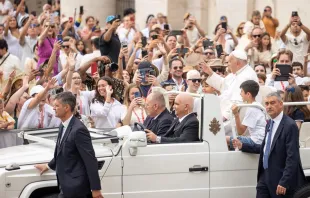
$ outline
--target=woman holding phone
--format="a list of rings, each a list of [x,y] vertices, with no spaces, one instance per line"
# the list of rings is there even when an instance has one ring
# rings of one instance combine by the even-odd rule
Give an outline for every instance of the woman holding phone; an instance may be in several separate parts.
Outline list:
[[[222,45],[222,47],[224,51],[226,54],[230,54],[238,44],[238,40],[237,38],[231,31],[227,26],[226,22],[224,22],[219,24],[218,24],[215,29],[215,36],[213,40],[219,45]]]
[[[55,41],[56,42],[57,42],[56,38],[56,34],[57,30],[56,24],[52,23],[48,20],[45,20],[44,25],[44,30],[38,39],[38,54],[39,58],[38,62],[37,69],[39,69],[41,64],[47,61],[51,57],[53,50]],[[60,52],[58,50],[56,53],[56,61],[54,65],[53,66],[53,74],[56,75],[59,73],[58,68],[58,61]]]
[[[95,124],[95,128],[114,128],[118,125],[117,124],[121,119],[121,115],[123,114],[124,110],[124,108],[122,104],[114,98],[114,96],[112,80],[110,77],[101,77],[97,82],[95,97],[92,100],[91,105],[90,103],[91,116]]]
[[[142,97],[142,93],[140,88],[135,84],[130,84],[128,88],[125,91],[124,108],[125,110],[122,115],[120,123],[122,127],[124,125],[128,125],[132,126],[136,122],[143,124],[144,121],[147,116],[144,107],[144,100]]]

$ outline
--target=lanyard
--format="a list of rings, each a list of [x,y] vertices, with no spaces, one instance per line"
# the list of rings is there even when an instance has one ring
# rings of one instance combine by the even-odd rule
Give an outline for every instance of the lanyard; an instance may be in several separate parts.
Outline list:
[[[40,117],[39,121],[38,128],[43,128],[44,120],[44,107],[40,113]]]
[[[280,81],[282,88],[283,91],[285,91],[285,86],[283,82],[284,81]]]
[[[145,123],[144,122],[145,118],[144,117],[144,113],[142,109],[141,108],[142,116],[142,122],[141,121],[135,110],[133,110],[133,112],[137,118],[139,123]]]

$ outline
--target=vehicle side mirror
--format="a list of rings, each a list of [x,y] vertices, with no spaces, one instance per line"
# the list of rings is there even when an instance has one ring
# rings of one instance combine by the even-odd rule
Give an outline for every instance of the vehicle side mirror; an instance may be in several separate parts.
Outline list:
[[[146,133],[143,131],[137,131],[130,133],[129,138],[129,142],[130,148],[146,147],[147,145],[147,140]]]

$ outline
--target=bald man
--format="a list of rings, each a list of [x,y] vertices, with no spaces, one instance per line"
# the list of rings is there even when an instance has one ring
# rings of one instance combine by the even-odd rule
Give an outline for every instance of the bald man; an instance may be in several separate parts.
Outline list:
[[[158,136],[146,129],[148,140],[155,143],[178,143],[191,142],[198,141],[199,122],[197,118],[195,113],[193,113],[194,100],[193,97],[186,93],[182,93],[177,96],[175,100],[174,107],[177,118],[173,121],[171,126],[168,130],[167,133],[162,136]]]

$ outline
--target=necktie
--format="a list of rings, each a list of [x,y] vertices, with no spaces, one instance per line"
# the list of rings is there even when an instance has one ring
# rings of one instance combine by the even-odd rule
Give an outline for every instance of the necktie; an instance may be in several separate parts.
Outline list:
[[[60,124],[58,138],[58,145],[62,144],[61,143],[61,140],[63,135],[63,131],[64,127],[63,124]]]
[[[274,121],[272,120],[270,120],[270,123],[268,131],[268,138],[267,142],[266,147],[263,158],[263,165],[264,169],[267,169],[268,167],[268,161],[271,144],[272,132],[272,131],[274,123]]]

